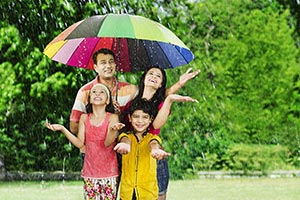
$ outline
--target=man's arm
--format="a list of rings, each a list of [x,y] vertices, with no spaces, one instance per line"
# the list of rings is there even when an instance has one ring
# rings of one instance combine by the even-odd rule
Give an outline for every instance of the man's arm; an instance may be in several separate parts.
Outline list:
[[[173,85],[169,88],[167,88],[166,92],[166,96],[170,95],[171,94],[176,94],[178,91],[180,89],[190,80],[196,76],[200,73],[200,70],[197,70],[193,72],[191,72],[192,70],[192,68],[190,68],[185,72],[187,73],[182,74],[180,77],[179,81],[178,81]]]
[[[70,117],[70,130],[73,134],[77,134],[78,132],[78,125],[80,118],[83,113],[86,113],[86,109],[85,107],[87,99],[86,94],[80,89],[77,94],[73,105]]]

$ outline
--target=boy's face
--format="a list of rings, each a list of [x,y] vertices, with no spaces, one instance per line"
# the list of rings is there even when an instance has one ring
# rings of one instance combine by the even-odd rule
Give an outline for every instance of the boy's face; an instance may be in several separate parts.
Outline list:
[[[135,110],[131,116],[129,114],[129,121],[131,122],[132,126],[137,133],[144,133],[147,129],[149,126],[151,122],[151,118],[149,114],[146,113],[141,110]]]

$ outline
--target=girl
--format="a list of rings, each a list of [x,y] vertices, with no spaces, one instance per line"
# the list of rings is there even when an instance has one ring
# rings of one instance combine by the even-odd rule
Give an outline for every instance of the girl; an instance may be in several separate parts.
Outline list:
[[[123,127],[123,124],[119,123],[118,115],[114,114],[114,107],[109,89],[104,84],[95,84],[90,91],[89,102],[87,106],[87,114],[82,114],[80,118],[77,137],[63,126],[58,124],[46,124],[47,128],[54,131],[62,131],[72,144],[79,148],[85,147],[86,151],[82,172],[82,176],[84,181],[84,199],[87,200],[93,199],[97,200],[104,199],[115,200],[117,195],[118,178],[119,174],[116,154],[113,149],[116,141],[117,131]]]

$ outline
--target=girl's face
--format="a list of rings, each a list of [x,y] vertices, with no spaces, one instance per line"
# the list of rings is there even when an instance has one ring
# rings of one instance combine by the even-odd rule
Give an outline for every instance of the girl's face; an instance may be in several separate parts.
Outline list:
[[[99,85],[95,86],[91,89],[90,94],[90,103],[93,104],[98,104],[96,105],[105,104],[109,104],[109,99],[106,91],[104,87]]]
[[[162,86],[163,76],[163,75],[160,69],[156,68],[153,68],[151,69],[146,73],[144,82],[145,86],[150,86],[156,88],[154,89],[158,89]]]
[[[147,129],[149,126],[151,122],[151,118],[149,114],[146,113],[141,110],[136,110],[132,113],[131,117],[129,114],[129,121],[131,122],[132,126],[137,133],[144,133]]]

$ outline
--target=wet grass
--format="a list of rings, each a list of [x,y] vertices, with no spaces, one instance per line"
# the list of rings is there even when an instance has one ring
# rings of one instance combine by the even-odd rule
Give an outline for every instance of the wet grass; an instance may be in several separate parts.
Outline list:
[[[300,178],[278,178],[274,179],[268,178],[241,178],[239,179],[203,179],[183,181],[171,181],[170,183],[168,195],[168,200],[229,200],[294,200],[300,198],[300,189],[299,191],[300,182]],[[12,200],[16,199],[29,200],[35,200],[39,199],[48,200],[82,200],[82,182],[80,181],[73,182],[73,181],[64,182],[0,182],[0,192],[1,200]]]

